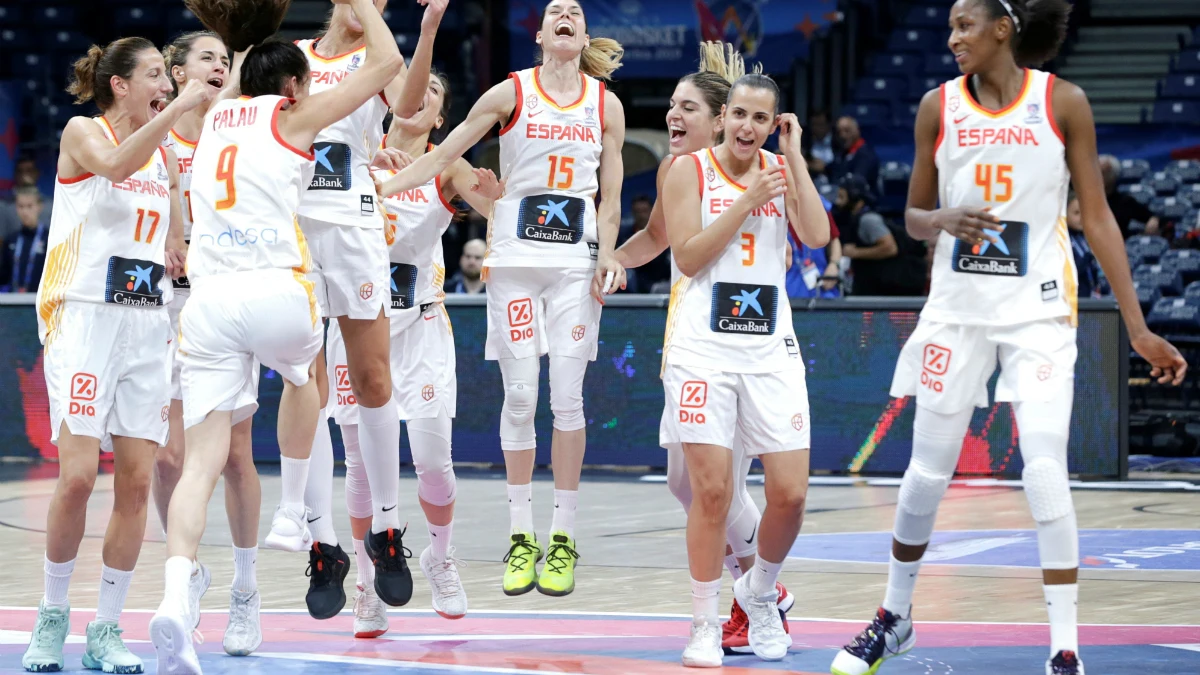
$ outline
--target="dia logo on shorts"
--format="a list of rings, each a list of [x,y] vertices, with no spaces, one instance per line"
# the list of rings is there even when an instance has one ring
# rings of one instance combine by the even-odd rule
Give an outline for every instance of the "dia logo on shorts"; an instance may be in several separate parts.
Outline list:
[[[925,345],[920,380],[921,384],[934,392],[941,393],[944,389],[944,382],[939,378],[947,373],[952,353],[950,349],[932,343]]]
[[[95,407],[87,403],[95,400],[98,385],[96,376],[86,373],[77,373],[72,376],[69,408],[68,414],[95,417]]]
[[[534,334],[534,330],[531,324],[533,320],[533,310],[531,298],[521,298],[508,303],[507,310],[510,327],[510,341],[517,342],[532,338]]]
[[[353,394],[347,365],[337,365],[335,368],[335,378],[336,400],[337,405],[342,406],[356,405],[356,398]]]
[[[692,412],[686,409],[704,408],[707,401],[707,381],[686,381],[681,389],[679,419],[680,423],[706,424],[705,414],[701,412]]]

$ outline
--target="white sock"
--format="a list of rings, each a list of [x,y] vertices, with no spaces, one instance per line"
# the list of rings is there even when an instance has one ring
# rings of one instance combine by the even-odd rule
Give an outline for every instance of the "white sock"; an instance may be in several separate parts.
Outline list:
[[[353,544],[357,573],[357,584],[362,586],[365,589],[373,588],[374,578],[374,566],[367,553],[365,547],[365,542],[361,539],[354,539]]]
[[[1062,650],[1078,651],[1077,607],[1078,595],[1078,584],[1062,584],[1060,585],[1043,585],[1044,594],[1049,617],[1051,637],[1051,656]]]
[[[773,563],[765,560],[759,554],[753,568],[749,573],[748,586],[752,596],[759,597],[776,593],[776,582],[783,563]]]
[[[172,556],[167,559],[165,566],[165,586],[163,603],[173,602],[178,610],[189,612],[189,586],[193,562],[184,556]]]
[[[574,538],[574,530],[578,499],[578,490],[564,490],[554,489],[554,508],[552,520],[551,532],[565,531],[569,537]]]
[[[100,621],[118,623],[134,572],[118,570],[103,565],[98,604],[95,621]],[[189,578],[190,576],[191,561],[189,561]]]
[[[395,401],[390,397],[386,404],[378,408],[368,408],[360,405],[359,441],[362,461],[368,475],[373,507],[372,533],[401,528],[398,510],[399,488],[399,467],[400,423]]]
[[[43,601],[46,606],[64,609],[69,607],[68,596],[69,586],[75,563],[74,559],[61,563],[54,563],[45,557],[44,564],[44,597]]]
[[[297,459],[281,456],[281,475],[282,489],[281,504],[301,514],[305,514],[304,495],[309,471],[310,459]]]
[[[909,562],[898,561],[894,556],[890,556],[888,582],[885,598],[882,606],[886,610],[900,617],[909,618],[911,613],[912,599],[921,561]]]
[[[315,541],[337,547],[338,541],[332,522],[332,503],[334,459],[328,421],[328,408],[321,411],[311,452],[308,476],[304,493],[305,505],[309,508],[308,527]]]
[[[507,485],[511,527],[513,533],[522,532],[533,533],[533,521],[531,500],[532,490],[532,483],[521,485]]]
[[[233,545],[234,561],[235,567],[233,581],[231,585],[232,590],[248,593],[252,593],[257,590],[256,569],[257,546],[249,548],[240,548]]]
[[[737,558],[734,554],[725,555],[725,566],[732,576],[735,581],[742,577],[744,573]]]
[[[427,523],[428,530],[430,535],[431,548],[431,552],[435,560],[445,560],[447,554],[451,539],[453,527],[453,520],[448,524],[443,526]]]
[[[703,582],[691,579],[693,611],[693,620],[697,622],[704,621],[714,625],[719,623],[719,593],[721,585],[721,579],[707,582]]]

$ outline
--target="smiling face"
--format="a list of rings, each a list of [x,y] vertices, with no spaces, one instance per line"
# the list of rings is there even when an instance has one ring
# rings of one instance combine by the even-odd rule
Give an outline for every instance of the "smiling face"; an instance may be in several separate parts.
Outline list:
[[[191,80],[198,80],[206,83],[211,89],[214,95],[224,88],[229,74],[230,63],[227,49],[219,38],[205,36],[196,39],[192,44],[184,65],[172,68],[171,76],[180,88]]]
[[[430,127],[427,131],[440,128],[444,123],[444,116],[441,111],[445,111],[445,100],[446,94],[445,85],[439,76],[435,74],[430,74],[428,86],[418,110],[418,115],[428,109],[434,109],[439,111],[438,115],[430,118]]]
[[[719,112],[711,109],[699,87],[686,79],[678,84],[671,98],[666,120],[670,136],[670,151],[672,155],[678,156],[698,151],[713,144],[720,130],[721,119]]]
[[[951,7],[949,22],[951,32],[947,44],[954,56],[960,71],[966,74],[981,72],[1002,49],[1007,49],[1005,42],[1008,38],[1011,30],[1011,21],[993,20],[980,0],[959,0]]]
[[[577,57],[589,43],[585,18],[581,7],[576,0],[553,0],[545,8],[540,29],[535,37],[535,42],[540,45],[544,53],[554,54],[564,59]]]
[[[172,83],[167,73],[162,54],[155,49],[146,49],[139,53],[136,66],[130,78],[111,77],[111,84],[117,104],[123,106],[136,128],[146,124],[165,108],[173,91]]]
[[[724,112],[724,124],[725,144],[732,154],[739,159],[748,161],[753,158],[776,127],[776,98],[774,93],[767,89],[742,85],[734,88]]]

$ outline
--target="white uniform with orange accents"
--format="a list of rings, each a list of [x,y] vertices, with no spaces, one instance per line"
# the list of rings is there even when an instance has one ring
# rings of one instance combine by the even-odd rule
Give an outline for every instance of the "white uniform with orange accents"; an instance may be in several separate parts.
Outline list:
[[[891,396],[917,395],[921,405],[942,413],[954,413],[973,404],[984,408],[988,403],[987,382],[999,362],[1001,375],[996,392],[996,401],[1042,401],[1073,392],[1073,371],[1077,352],[1075,339],[1077,278],[1064,215],[1070,179],[1065,157],[1065,145],[1052,108],[1053,74],[1026,69],[1022,91],[1005,110],[990,111],[977,104],[964,76],[941,85],[941,129],[934,156],[939,178],[939,200],[942,207],[987,208],[1003,222],[998,243],[966,244],[942,231],[937,239],[930,293],[918,325],[902,351],[892,385]]]
[[[382,124],[389,107],[383,93],[365,103],[349,115],[321,131],[313,142],[314,170],[298,208],[299,222],[308,240],[313,263],[310,274],[323,316],[346,316],[355,319],[375,319],[382,308],[389,313],[386,247],[381,234],[386,219],[370,175],[369,164],[383,137]],[[302,40],[295,43],[304,51],[311,67],[310,96],[332,88],[360,67],[366,58],[365,47],[330,58],[319,56],[316,51],[318,40]]]
[[[180,202],[185,241],[190,242],[192,225],[191,195],[190,190],[192,161],[196,143],[183,137],[171,130],[164,141],[163,147],[175,153],[178,169],[178,195]],[[186,275],[172,281],[174,296],[168,307],[171,324],[172,334],[177,336],[179,329],[179,316],[190,294],[190,283]],[[178,340],[173,340],[171,344],[171,398],[177,400],[182,398],[181,386],[179,380],[180,364],[177,358]]]
[[[291,101],[277,95],[221,101],[208,112],[194,158],[192,187],[194,223],[187,267],[193,293],[181,316],[180,347],[185,428],[202,422],[212,411],[232,411],[234,424],[252,415],[257,406],[255,385],[259,360],[297,386],[307,382],[309,367],[319,351],[323,334],[312,286],[306,277],[311,262],[304,236],[296,222],[296,209],[312,174],[312,154],[288,145],[278,132],[278,115]]]
[[[747,217],[722,253],[693,277],[681,277],[673,289],[668,313],[663,377],[669,421],[660,429],[660,442],[665,448],[678,443],[712,444],[732,449],[736,438],[749,456],[809,448],[810,431],[809,408],[802,360],[793,327],[785,285],[788,220],[783,197],[776,197]],[[682,160],[694,164],[700,186],[702,228],[711,227],[746,189],[728,176],[710,148]],[[780,161],[776,157],[760,150],[761,167]]]
[[[391,368],[394,400],[401,420],[436,418],[444,411],[450,418],[456,414],[456,360],[451,323],[443,305],[445,270],[441,237],[451,223],[455,210],[443,196],[442,182],[439,176],[422,186],[391,196],[384,201],[389,221],[391,294]],[[351,386],[344,342],[337,322],[330,322],[326,352],[330,382],[334,385],[331,397],[332,416],[339,425],[357,424],[359,412]],[[394,171],[376,171],[376,177],[382,182],[394,176]]]
[[[160,147],[139,170],[119,184],[93,174],[57,178],[45,269],[37,297],[39,337],[45,346],[44,366],[49,397],[53,441],[57,442],[61,425],[65,422],[72,434],[100,438],[110,434],[166,443],[169,400],[171,326],[166,308],[172,297],[171,283],[165,274],[164,248],[170,219],[170,183],[165,150]],[[94,118],[109,141],[120,143],[106,119]]]
[[[516,90],[517,106],[500,136],[500,166],[506,184],[504,196],[495,204],[488,232],[488,249],[483,265],[487,268],[489,329],[485,353],[487,359],[528,357],[549,353],[595,359],[600,305],[589,293],[598,250],[596,212],[604,118],[605,84],[581,73],[582,90],[578,100],[561,106],[545,93],[539,81],[539,67],[510,74]]]

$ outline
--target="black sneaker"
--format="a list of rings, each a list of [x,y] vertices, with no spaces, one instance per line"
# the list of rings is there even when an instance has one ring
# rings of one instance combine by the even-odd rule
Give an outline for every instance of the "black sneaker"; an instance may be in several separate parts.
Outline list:
[[[1066,650],[1062,650],[1046,663],[1046,675],[1084,675],[1084,668],[1077,655],[1074,651]]]
[[[374,587],[377,595],[388,606],[403,606],[410,601],[413,590],[413,580],[405,559],[413,557],[411,551],[403,546],[402,538],[406,530],[388,529],[382,532],[370,534],[365,540],[365,548],[375,567]]]
[[[340,613],[347,601],[343,583],[350,569],[348,556],[339,545],[333,546],[315,541],[309,552],[310,562],[305,575],[310,577],[310,586],[305,598],[308,611],[313,618],[320,620],[330,619]]]
[[[876,672],[883,661],[905,653],[913,648],[916,642],[915,631],[910,622],[905,621],[905,636],[897,633],[903,618],[880,607],[873,621],[836,655],[831,668],[832,675],[863,675]]]

